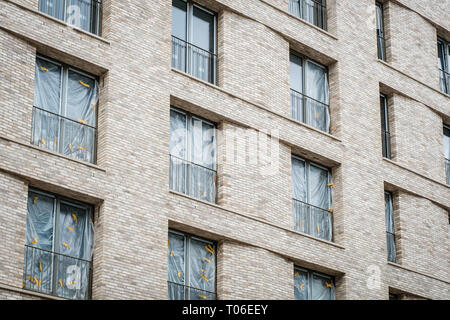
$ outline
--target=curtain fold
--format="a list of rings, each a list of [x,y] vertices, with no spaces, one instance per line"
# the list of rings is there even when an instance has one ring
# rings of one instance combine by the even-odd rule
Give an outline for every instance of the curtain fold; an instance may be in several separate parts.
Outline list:
[[[313,273],[312,282],[312,300],[333,300],[334,298],[333,289],[334,291],[334,285],[331,279],[327,278],[314,274]]]
[[[210,300],[214,299],[215,285],[215,246],[210,244],[210,243],[195,239],[190,239],[190,276],[189,274],[190,281],[190,300]]]
[[[302,270],[296,269],[294,269],[294,299],[297,300],[309,300],[309,284],[308,273]]]
[[[185,237],[174,233],[169,233],[168,250],[168,298],[170,300],[185,300],[185,287],[184,289],[185,281]]]
[[[316,128],[329,133],[330,120],[328,104],[329,104],[329,91],[327,75],[327,70],[323,67],[309,60],[306,63],[306,82],[305,93],[308,97],[306,100],[307,106],[306,115],[308,120],[307,123]]]

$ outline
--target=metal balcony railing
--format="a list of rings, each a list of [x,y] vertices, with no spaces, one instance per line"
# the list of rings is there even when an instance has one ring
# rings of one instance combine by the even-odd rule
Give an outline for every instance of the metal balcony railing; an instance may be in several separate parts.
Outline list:
[[[293,208],[294,230],[305,233],[313,236],[319,238],[324,239],[328,241],[332,241],[332,225],[333,221],[332,214],[330,211],[304,202],[293,198]]]
[[[289,12],[294,15],[313,24],[318,27],[327,30],[327,9],[325,5],[318,1],[314,0],[289,0]]]
[[[183,284],[168,281],[168,299],[171,300],[216,300],[216,293],[197,288],[187,286]]]
[[[329,131],[329,105],[317,100],[307,96],[293,89],[290,89],[291,103],[291,115],[293,119],[294,119],[312,126],[320,130],[327,132]]]
[[[101,0],[39,0],[39,10],[42,12],[52,16],[67,23],[75,26],[96,35],[101,35],[102,4]]]
[[[214,203],[216,202],[216,197],[217,175],[216,170],[200,165],[172,155],[170,155],[170,181],[169,185],[170,189],[190,196]]]
[[[450,73],[447,72],[441,69],[439,69],[440,75],[440,83],[441,91],[447,94],[450,94]]]
[[[217,54],[203,49],[190,43],[176,37],[172,35],[172,67],[187,73],[204,81],[214,84],[216,84],[217,62]]]
[[[382,130],[382,143],[383,157],[390,159],[391,157],[391,148],[390,137],[390,133],[387,131]]]
[[[90,261],[58,253],[42,249],[27,245],[25,245],[24,269],[23,280],[23,288],[28,290],[70,299],[81,300],[90,299],[91,295],[92,263]]]
[[[93,163],[95,162],[96,152],[97,128],[88,124],[85,120],[81,119],[74,120],[35,106],[33,106],[33,113],[32,143],[47,149],[67,155],[76,159]]]
[[[446,173],[446,181],[447,185],[450,185],[450,159],[445,159]]]

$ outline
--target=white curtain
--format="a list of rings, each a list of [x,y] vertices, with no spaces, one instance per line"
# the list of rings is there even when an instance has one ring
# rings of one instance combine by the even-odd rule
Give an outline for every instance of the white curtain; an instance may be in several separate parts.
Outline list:
[[[189,276],[190,280],[190,291],[189,296],[191,300],[212,300],[215,298],[213,293],[215,292],[215,246],[207,242],[195,239],[190,239],[190,261],[189,259],[190,270]]]
[[[61,20],[64,20],[65,2],[64,0],[39,0],[39,11],[40,11]]]
[[[169,233],[168,248],[168,300],[185,300],[185,287],[184,289],[185,281],[185,238],[184,236],[172,233]]]
[[[312,300],[333,300],[334,298],[334,285],[331,279],[317,275],[318,274],[313,274],[312,279]]]
[[[170,169],[170,188],[178,192],[184,193],[203,200],[211,202],[215,202],[216,194],[216,154],[215,129],[214,125],[208,123],[198,118],[190,116],[188,117],[182,113],[172,109],[171,114],[170,152],[171,156]]]
[[[309,284],[308,273],[302,270],[296,269],[294,269],[294,299],[297,300],[309,300]]]
[[[388,260],[392,262],[396,262],[396,251],[394,233],[395,233],[394,224],[393,206],[392,201],[392,195],[389,193],[385,193],[385,222],[386,226],[387,244],[388,256]]]
[[[56,212],[56,203],[55,198],[31,191],[28,197],[28,207],[25,254],[24,287],[36,291],[55,294],[59,296],[74,299],[88,299],[90,285],[89,281],[94,241],[94,228],[90,212],[86,207],[76,205],[60,201],[60,212]]]
[[[329,102],[329,89],[327,75],[327,69],[309,60],[306,63],[306,83],[305,94],[309,97],[306,102],[307,104],[307,123],[316,128],[329,133],[330,119],[328,106]]]

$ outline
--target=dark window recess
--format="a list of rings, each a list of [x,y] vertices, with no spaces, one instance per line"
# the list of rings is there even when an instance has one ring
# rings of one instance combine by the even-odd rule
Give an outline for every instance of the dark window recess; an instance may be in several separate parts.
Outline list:
[[[388,261],[393,262],[397,262],[396,255],[396,241],[395,232],[394,219],[393,200],[392,193],[389,192],[385,192],[385,215],[386,231],[387,241]]]
[[[447,94],[450,94],[450,43],[438,37],[437,45],[438,43],[438,62],[440,77],[440,87],[441,91]]]
[[[380,107],[381,117],[382,139],[382,149],[383,157],[391,159],[391,143],[389,127],[389,119],[388,108],[387,97],[384,95],[380,95]]]

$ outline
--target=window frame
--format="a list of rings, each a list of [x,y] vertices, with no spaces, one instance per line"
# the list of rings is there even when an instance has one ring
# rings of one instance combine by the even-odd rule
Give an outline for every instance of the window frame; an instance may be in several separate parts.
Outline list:
[[[325,31],[328,31],[328,11],[327,0],[309,0],[309,1],[317,4],[321,9],[321,17],[322,19],[319,24],[319,16],[313,13],[313,21],[309,21],[305,15],[305,10],[304,6],[307,0],[289,0],[288,5],[288,13],[312,25]],[[291,6],[298,4],[300,10],[298,15],[291,11]]]
[[[90,9],[91,15],[89,20],[89,24],[90,28],[89,31],[83,28],[69,23],[68,20],[67,10],[70,5],[70,0],[62,0],[64,3],[62,7],[63,9],[62,14],[63,18],[61,19],[46,12],[41,10],[41,2],[46,0],[38,0],[38,11],[55,19],[62,21],[67,24],[71,26],[82,30],[89,33],[97,36],[101,36],[102,26],[102,8],[103,4],[101,0],[92,0],[90,4]],[[95,27],[92,22],[94,19],[93,15],[93,10],[94,2],[97,9],[95,13]]]
[[[334,242],[334,211],[330,212],[329,210],[333,208],[333,201],[332,190],[330,186],[328,185],[332,183],[332,171],[331,169],[316,163],[304,158],[291,154],[291,172],[292,194],[292,199],[305,204],[309,207],[314,207],[324,211],[328,211],[331,217],[331,223],[330,227],[331,235],[331,239],[328,241]],[[328,200],[329,208],[321,208],[310,203],[311,199],[310,172],[310,167],[312,166],[328,172],[327,181],[327,186]],[[306,182],[306,197],[305,201],[300,200],[294,198],[293,189],[294,191],[294,177],[292,174],[292,163],[294,159],[298,161],[302,161],[305,165],[305,174],[304,178]],[[307,234],[314,237],[312,230],[308,230]],[[326,239],[318,238],[319,239],[327,241]],[[312,219],[312,215],[310,215],[310,219]],[[295,220],[294,225],[295,227]]]
[[[94,206],[86,203],[53,193],[34,188],[35,187],[29,187],[27,193],[27,202],[31,192],[40,195],[53,199],[53,208],[52,235],[53,237],[51,253],[55,255],[62,255],[77,259],[81,258],[65,254],[60,253],[59,250],[55,244],[59,242],[60,238],[59,221],[61,203],[70,206],[85,210],[87,215],[86,223],[89,223],[90,219],[95,228],[95,210]],[[90,300],[92,296],[92,283],[94,256],[94,250],[90,262],[89,280],[86,300]],[[52,264],[52,290],[50,295],[58,297],[56,289],[57,285],[56,278],[58,265]],[[37,247],[27,245],[25,239],[25,246],[44,250]],[[27,227],[25,227],[25,233],[27,233]],[[33,291],[30,288],[25,290]],[[27,210],[27,220],[28,218],[28,208]]]
[[[389,112],[388,97],[384,94],[380,93],[380,106],[381,120],[382,142],[382,154],[384,158],[391,159],[392,155],[391,144],[390,131]]]
[[[305,301],[314,301],[312,298],[312,292],[313,294],[312,285],[314,277],[315,276],[317,276],[326,279],[328,279],[332,284],[333,289],[331,291],[331,298],[333,298],[329,300],[336,300],[335,285],[335,277],[333,276],[318,272],[314,270],[312,270],[298,266],[294,264],[294,279],[295,277],[295,273],[298,271],[302,272],[307,274],[308,278],[308,299]],[[295,294],[295,279],[294,281],[294,294]],[[295,299],[295,295],[294,295],[294,299]]]
[[[376,10],[376,20],[377,40],[377,55],[378,59],[379,59],[386,62],[387,61],[386,54],[386,49],[385,28],[385,20],[384,5],[381,1],[376,1],[375,4],[380,10],[381,14],[380,21],[381,19],[381,26],[378,25],[378,11]],[[380,48],[380,39],[382,40],[382,44],[383,48]],[[381,30],[380,35],[378,31],[378,30]]]
[[[168,238],[171,233],[178,236],[182,236],[184,240],[184,280],[183,285],[185,292],[185,296],[187,291],[188,298],[190,298],[190,290],[185,290],[191,288],[202,291],[207,291],[202,289],[193,287],[190,286],[190,278],[191,274],[190,262],[190,243],[191,239],[203,242],[214,246],[214,281],[214,292],[206,292],[214,294],[215,300],[217,300],[217,242],[212,240],[207,239],[188,233],[169,228],[168,233]],[[191,299],[183,299],[186,300],[191,301]]]
[[[215,176],[218,176],[217,172],[217,168],[218,164],[217,161],[218,157],[217,152],[217,124],[211,121],[205,119],[189,112],[178,108],[171,105],[170,110],[176,112],[185,116],[186,125],[185,134],[185,150],[186,150],[184,159],[172,154],[170,148],[170,142],[169,145],[169,156],[177,158],[187,162],[196,166],[202,167],[208,170],[215,172]],[[214,129],[213,135],[214,141],[214,165],[212,169],[201,164],[195,162],[193,157],[192,142],[193,137],[192,122],[195,118],[213,127]],[[186,195],[190,195],[190,177],[186,171],[185,186]],[[217,202],[217,186],[216,184],[215,197],[213,204]],[[169,137],[172,132],[170,127]],[[170,174],[169,176],[169,186],[170,184]]]
[[[329,79],[329,70],[328,66],[319,63],[313,60],[308,57],[293,50],[290,50],[289,55],[289,64],[293,63],[292,62],[291,55],[301,59],[301,71],[302,73],[300,77],[302,82],[302,88],[300,92],[295,89],[291,88],[291,79],[290,77],[289,86],[290,90],[302,96],[302,115],[303,121],[300,120],[293,117],[292,112],[292,101],[291,104],[291,118],[314,128],[315,129],[329,134],[331,125],[330,102],[326,103],[315,99],[309,96],[305,93],[307,89],[307,84],[311,80],[307,81],[306,75],[307,63],[309,62],[324,70],[327,78],[328,94],[330,94]],[[310,115],[305,98],[321,104],[322,105],[327,107],[328,114],[329,118],[329,126],[328,130],[322,130],[313,126],[308,120]],[[289,76],[292,77],[291,69],[289,71]]]
[[[389,201],[390,205],[389,208],[392,209],[389,213],[392,221],[392,228],[393,232],[389,232],[386,227],[386,234],[390,234],[392,236],[394,249],[395,251],[393,254],[393,260],[395,261],[389,260],[390,253],[389,250],[389,246],[386,238],[387,257],[388,261],[394,263],[398,263],[398,256],[397,239],[395,229],[396,228],[395,221],[395,211],[393,203],[393,200],[394,196],[392,192],[384,190],[384,194],[385,200],[386,202],[386,196],[388,196]],[[385,210],[385,217],[386,215],[386,208]],[[387,220],[385,223],[388,224]]]
[[[198,48],[203,51],[207,52],[214,57],[211,70],[212,85],[217,85],[218,78],[217,75],[218,64],[217,60],[218,54],[218,13],[215,12],[191,0],[176,0],[186,3],[186,39],[181,39],[173,35],[173,29],[171,25],[171,37],[183,41],[187,44],[186,49],[186,53],[185,70],[181,70],[188,74],[193,76],[192,63],[192,55],[188,46],[192,46]],[[194,30],[194,8],[201,10],[210,15],[213,16],[213,27],[212,42],[213,51],[207,50],[193,44]],[[171,5],[173,9],[173,1]]]
[[[439,91],[446,93],[446,94],[450,94],[450,84],[447,80],[446,74],[449,78],[450,80],[450,42],[438,36],[437,41],[438,64],[438,68],[440,73],[442,72],[444,77],[443,76],[444,83],[441,82],[442,79],[439,74],[440,83],[440,87],[444,86],[445,90],[443,91],[441,87]],[[439,47],[440,43],[444,49],[444,52],[440,52]],[[443,60],[442,62],[438,54],[443,54],[442,58]],[[442,69],[439,67],[439,63],[443,62]]]
[[[447,185],[450,185],[450,159],[447,158],[444,152],[444,157],[446,176],[446,181]],[[449,145],[450,143],[450,126],[449,126],[445,124],[443,126],[443,138],[445,139],[449,139]],[[444,143],[444,147],[445,148],[445,145]],[[444,149],[444,151],[446,150]],[[450,145],[449,146],[450,148]]]
[[[66,155],[63,151],[63,144],[58,142],[57,153],[79,161],[95,164],[97,163],[98,135],[98,113],[100,101],[97,104],[95,111],[95,127],[88,124],[80,124],[78,121],[67,116],[67,110],[68,82],[69,72],[74,72],[91,79],[98,84],[100,78],[96,76],[79,69],[40,54],[36,54],[35,63],[39,59],[55,65],[61,68],[61,80],[59,88],[60,97],[59,106],[59,110],[57,114],[34,105],[34,100],[33,103],[33,108],[40,110],[58,117],[58,137],[59,141],[64,141],[64,132],[63,127],[61,124],[61,119],[68,121],[72,121],[93,129],[95,133],[94,134],[92,162],[87,161]],[[34,131],[34,119],[32,119],[32,134]],[[33,143],[33,133],[31,139],[31,144],[37,145]],[[97,95],[99,96],[100,91],[98,86],[98,89]]]

